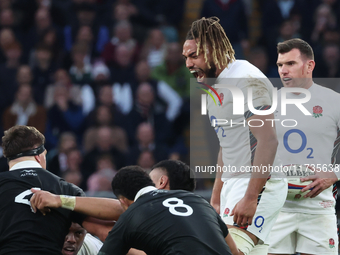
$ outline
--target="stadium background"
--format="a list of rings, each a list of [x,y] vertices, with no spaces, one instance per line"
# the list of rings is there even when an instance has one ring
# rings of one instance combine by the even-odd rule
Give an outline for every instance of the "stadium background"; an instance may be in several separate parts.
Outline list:
[[[148,169],[158,161],[169,158],[182,160],[189,163],[190,140],[189,115],[190,74],[186,69],[181,53],[186,33],[192,21],[201,17],[218,16],[236,52],[236,58],[249,60],[270,78],[278,77],[276,65],[276,44],[281,41],[298,37],[310,43],[314,49],[316,66],[313,77],[340,78],[340,68],[340,2],[335,0],[97,0],[1,0],[0,5],[0,105],[1,117],[0,133],[16,124],[35,126],[45,134],[48,153],[48,170],[81,187],[90,195],[110,195],[110,182],[117,169],[125,165],[136,164]],[[210,196],[213,179],[200,179],[196,190],[206,197]],[[336,79],[326,85],[340,93],[340,84]],[[0,171],[8,171],[7,160],[1,154]],[[212,155],[198,155],[203,160]],[[199,123],[195,130],[200,132]]]

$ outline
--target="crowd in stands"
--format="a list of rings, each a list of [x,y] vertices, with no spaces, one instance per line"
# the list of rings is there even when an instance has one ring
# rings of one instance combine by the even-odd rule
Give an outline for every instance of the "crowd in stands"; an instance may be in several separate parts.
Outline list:
[[[27,125],[34,126],[45,135],[48,154],[47,169],[88,191],[110,190],[110,181],[118,169],[126,165],[137,164],[148,170],[161,159],[179,159],[188,162],[189,154],[188,132],[190,107],[189,102],[191,74],[187,71],[182,55],[182,42],[180,36],[183,21],[186,4],[185,0],[2,0],[0,4],[0,95],[1,133],[14,125]],[[262,16],[262,36],[254,43],[250,43],[249,18],[255,1],[239,0],[205,0],[202,4],[201,16],[218,16],[236,52],[236,59],[247,59],[263,71],[269,77],[278,77],[276,65],[276,43],[299,36],[311,44],[316,54],[316,77],[334,77],[340,76],[340,42],[339,21],[340,3],[335,0],[257,0]],[[8,169],[6,159],[2,157],[0,161],[0,172]]]

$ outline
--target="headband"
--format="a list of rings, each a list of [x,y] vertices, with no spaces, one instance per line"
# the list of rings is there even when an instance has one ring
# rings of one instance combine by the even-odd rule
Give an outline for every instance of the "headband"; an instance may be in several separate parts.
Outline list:
[[[12,160],[20,157],[27,156],[33,156],[38,155],[44,152],[45,150],[44,144],[43,144],[38,147],[37,148],[22,152],[12,156],[8,156],[7,158],[8,160]]]

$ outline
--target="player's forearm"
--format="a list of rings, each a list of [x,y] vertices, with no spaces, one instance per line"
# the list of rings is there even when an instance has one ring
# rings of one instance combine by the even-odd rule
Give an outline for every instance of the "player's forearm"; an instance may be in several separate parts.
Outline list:
[[[115,221],[105,221],[99,220],[95,218],[91,217],[87,217],[83,222],[82,224],[83,226],[87,231],[89,233],[96,236],[103,242],[105,241],[105,240],[115,223]]]
[[[216,175],[211,198],[211,203],[212,205],[217,204],[219,205],[220,203],[220,194],[223,184],[222,180],[221,179],[222,175],[222,171],[216,171]],[[222,150],[221,148],[220,148],[217,160],[217,165],[220,166],[220,169],[223,169]]]
[[[74,211],[88,215],[99,219],[106,220],[118,220],[119,216],[123,213],[123,208],[121,207],[120,202],[116,199],[103,198],[87,197],[76,197],[76,202],[75,206]]]
[[[276,153],[278,143],[276,137],[271,138],[263,141],[258,141],[253,163],[253,170],[251,178],[245,196],[252,199],[257,199],[258,195],[263,188],[270,174],[270,168],[274,161]]]

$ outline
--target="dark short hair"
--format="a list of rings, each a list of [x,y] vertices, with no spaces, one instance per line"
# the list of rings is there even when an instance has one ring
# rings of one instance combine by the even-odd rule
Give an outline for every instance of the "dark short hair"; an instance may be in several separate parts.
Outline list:
[[[135,197],[139,190],[145,187],[150,186],[156,186],[152,181],[149,176],[141,167],[137,166],[128,166],[120,169],[113,179],[111,184],[113,192],[117,197],[122,196],[126,197],[128,199],[133,201]]]
[[[38,131],[35,127],[27,126],[14,126],[4,132],[4,136],[2,137],[2,141],[3,153],[5,157],[13,156],[25,151],[33,149],[45,143],[45,138],[43,134]]]
[[[301,55],[303,55],[309,59],[312,60],[314,60],[314,55],[313,50],[309,44],[305,41],[301,39],[297,38],[292,39],[288,40],[277,44],[277,52],[278,54],[282,54],[287,53],[294,49],[298,49],[301,53]]]
[[[152,166],[152,170],[159,168],[163,169],[166,172],[169,179],[169,185],[171,190],[184,190],[192,192],[195,190],[196,184],[194,171],[186,164],[184,162],[177,160],[164,160]]]

